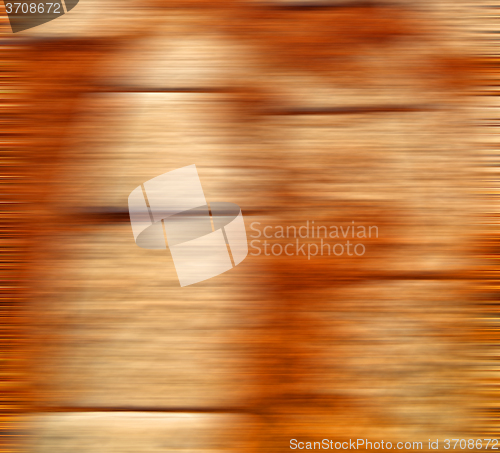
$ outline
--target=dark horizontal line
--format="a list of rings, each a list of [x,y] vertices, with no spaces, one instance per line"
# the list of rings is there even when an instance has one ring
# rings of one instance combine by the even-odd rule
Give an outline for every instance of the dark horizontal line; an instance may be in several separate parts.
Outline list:
[[[430,280],[491,280],[491,278],[481,276],[471,271],[446,272],[434,271],[425,272],[425,271],[415,272],[396,272],[363,274],[359,274],[352,277],[353,280]],[[339,278],[334,278],[335,281],[342,280],[350,280],[350,277],[344,278],[340,275]]]
[[[230,91],[229,89],[208,87],[144,87],[113,85],[101,85],[96,87],[92,87],[92,91],[108,93],[226,93]]]
[[[13,47],[17,46],[20,47],[31,44],[40,42],[42,40],[39,40],[35,38],[4,38],[0,40],[0,46],[9,46]]]
[[[128,222],[130,221],[130,217],[128,209],[125,210],[109,208],[110,209],[94,210],[85,212],[78,212],[74,214],[70,214],[68,218],[68,225],[81,224],[110,224]]]
[[[66,36],[16,36],[16,37],[0,39],[0,46],[22,47],[25,46],[29,47],[32,46],[43,46],[57,44],[78,44],[84,46],[91,46],[104,41],[103,37],[98,37],[94,38],[90,37]],[[78,51],[78,48],[74,49]]]
[[[416,112],[437,110],[437,105],[375,105],[373,106],[331,107],[307,108],[301,108],[281,109],[262,111],[262,115],[319,115],[342,114],[390,113]],[[205,93],[209,94],[216,93],[231,93],[233,90],[229,88],[192,87],[155,87],[113,86],[102,86],[93,87],[93,91],[97,92],[112,93]]]
[[[305,10],[328,9],[339,8],[337,9],[356,8],[371,8],[387,6],[387,3],[378,2],[366,0],[352,1],[347,0],[338,2],[332,1],[319,1],[309,2],[305,1],[301,2],[292,2],[286,3],[284,2],[278,3],[260,2],[257,6],[280,10],[294,10],[301,11]]]
[[[256,405],[249,405],[245,407],[239,406],[214,407],[164,406],[95,406],[91,407],[87,406],[33,406],[31,407],[23,406],[24,412],[31,413],[66,413],[71,412],[88,413],[92,412],[97,413],[118,413],[131,412],[166,413],[170,414],[174,413],[185,414],[231,414],[262,415],[273,411],[273,407],[275,399],[271,398]],[[324,404],[329,405],[336,404],[346,399],[337,395],[335,396],[321,394],[307,393],[280,395],[277,400],[292,401],[306,403],[313,401],[315,406]]]
[[[128,209],[112,208],[107,208],[97,209],[96,208],[86,211],[78,211],[74,213],[66,213],[61,216],[65,218],[61,220],[61,225],[66,225],[70,227],[76,225],[89,225],[129,223],[130,221],[130,217]],[[248,216],[253,216],[263,214],[268,211],[245,210],[244,214]],[[222,212],[222,214],[230,214],[229,210],[228,212]]]
[[[113,413],[134,412],[167,413],[180,413],[203,414],[230,414],[249,413],[248,408],[228,407],[213,408],[193,407],[163,407],[133,406],[104,407],[58,406],[39,406],[25,408],[25,412],[30,413],[40,413],[55,412],[59,413],[76,412],[93,412],[102,413],[109,412]]]
[[[394,113],[417,112],[437,110],[437,106],[425,105],[381,105],[379,106],[362,106],[323,108],[302,108],[270,111],[266,114],[273,115],[328,115],[351,114],[382,113]]]

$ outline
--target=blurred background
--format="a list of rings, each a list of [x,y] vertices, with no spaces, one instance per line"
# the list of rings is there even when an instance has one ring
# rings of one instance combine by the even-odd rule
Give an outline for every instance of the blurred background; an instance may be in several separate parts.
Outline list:
[[[498,436],[498,173],[497,128],[498,8],[484,1],[406,1],[100,0],[81,0],[71,12],[51,22],[13,35],[1,5],[2,121],[3,262],[1,451],[64,452],[120,452],[289,451],[291,438],[306,441],[365,439],[376,441],[424,441],[449,438],[493,438]],[[363,257],[248,256],[238,267],[213,279],[181,289],[169,252],[140,249],[134,242],[126,202],[131,190],[157,175],[196,163],[207,200],[237,203],[242,209],[249,236],[251,223],[301,226],[313,219],[317,225],[378,225],[379,238],[367,241]]]

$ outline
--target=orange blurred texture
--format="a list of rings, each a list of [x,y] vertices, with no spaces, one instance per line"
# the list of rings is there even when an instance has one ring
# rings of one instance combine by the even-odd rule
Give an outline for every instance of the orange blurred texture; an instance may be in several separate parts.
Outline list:
[[[4,10],[0,18],[2,73],[2,143],[2,258],[0,451],[50,453],[204,451],[285,452],[296,442],[365,440],[404,442],[439,440],[442,451],[445,438],[478,439],[498,437],[498,253],[498,23],[497,6],[481,0],[390,1],[124,0],[81,0],[73,10],[56,20],[13,34]],[[363,256],[288,256],[251,252],[244,262],[224,275],[181,289],[169,253],[142,249],[134,244],[126,201],[131,190],[157,175],[196,163],[207,200],[234,202],[242,208],[249,242],[265,227],[316,225],[377,225],[379,236],[366,239]],[[296,241],[272,236],[269,245]]]

